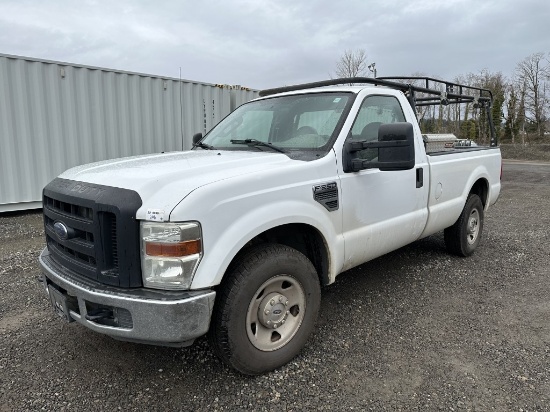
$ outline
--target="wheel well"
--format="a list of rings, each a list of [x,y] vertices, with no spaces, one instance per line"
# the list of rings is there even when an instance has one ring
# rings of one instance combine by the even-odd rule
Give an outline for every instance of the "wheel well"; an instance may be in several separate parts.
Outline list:
[[[275,243],[285,245],[294,248],[306,256],[313,264],[319,276],[320,282],[323,286],[329,284],[329,259],[327,247],[323,237],[319,231],[313,227],[306,224],[287,224],[272,228],[260,234],[247,243],[236,256],[233,261],[250,247],[263,243]]]
[[[486,206],[488,194],[488,184],[487,180],[482,178],[482,179],[477,180],[470,191],[470,194],[475,194],[479,196],[484,207],[485,208]]]

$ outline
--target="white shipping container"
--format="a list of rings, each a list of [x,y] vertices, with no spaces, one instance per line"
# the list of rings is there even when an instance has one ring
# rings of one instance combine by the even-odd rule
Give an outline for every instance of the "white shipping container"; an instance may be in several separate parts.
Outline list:
[[[185,150],[191,148],[193,134],[197,132],[205,133],[237,106],[258,96],[258,92],[242,87],[224,86],[158,76],[9,55],[0,53],[0,212],[41,207],[42,188],[62,171],[77,165],[107,159],[166,151]]]

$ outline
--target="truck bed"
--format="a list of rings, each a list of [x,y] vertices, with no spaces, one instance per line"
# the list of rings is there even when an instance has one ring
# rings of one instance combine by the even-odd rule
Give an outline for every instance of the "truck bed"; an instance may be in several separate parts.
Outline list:
[[[421,237],[425,237],[451,226],[458,218],[463,208],[470,190],[478,180],[483,180],[487,187],[487,195],[484,204],[485,208],[495,203],[500,192],[500,180],[501,162],[500,149],[479,146],[456,149],[450,151],[431,153],[427,155],[430,172],[430,185],[428,199],[428,222]]]

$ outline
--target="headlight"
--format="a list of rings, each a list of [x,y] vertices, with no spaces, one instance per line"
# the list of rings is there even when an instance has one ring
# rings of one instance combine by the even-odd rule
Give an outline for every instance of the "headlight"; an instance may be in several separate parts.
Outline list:
[[[201,230],[199,222],[171,223],[141,222],[141,247],[143,283],[145,287],[161,289],[189,289],[195,272],[202,255],[202,245]]]

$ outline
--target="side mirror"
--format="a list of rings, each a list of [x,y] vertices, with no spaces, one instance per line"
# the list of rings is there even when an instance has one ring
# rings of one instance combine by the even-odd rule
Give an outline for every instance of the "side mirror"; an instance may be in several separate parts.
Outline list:
[[[348,141],[345,146],[346,164],[346,172],[354,172],[371,168],[378,168],[383,171],[408,170],[414,168],[415,162],[414,137],[414,130],[411,123],[403,122],[380,125],[378,132],[378,141]],[[378,149],[378,159],[372,160],[366,160],[358,157],[358,152],[368,149]]]
[[[390,143],[387,147],[381,147],[379,150],[379,156],[380,170],[408,170],[414,168],[415,164],[414,135],[414,130],[411,123],[403,122],[399,123],[380,125],[378,141]],[[394,147],[392,143],[396,144]]]
[[[199,142],[202,138],[203,137],[202,133],[199,132],[199,133],[194,134],[192,138],[192,140],[193,144],[195,144]]]

